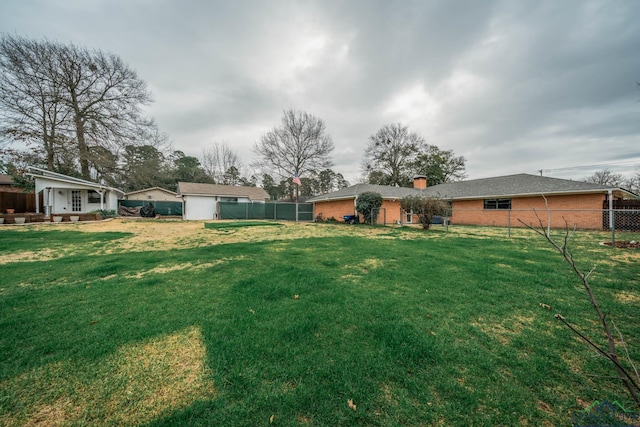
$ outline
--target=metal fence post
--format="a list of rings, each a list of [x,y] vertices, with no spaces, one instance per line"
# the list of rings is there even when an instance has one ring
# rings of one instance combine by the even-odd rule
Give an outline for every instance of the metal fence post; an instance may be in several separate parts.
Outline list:
[[[507,223],[508,233],[508,238],[512,237],[511,236],[511,208],[509,208],[508,211],[508,219]]]
[[[613,208],[613,198],[612,189],[608,190],[609,208],[609,225],[611,230],[612,236],[612,247],[615,248],[615,222]]]

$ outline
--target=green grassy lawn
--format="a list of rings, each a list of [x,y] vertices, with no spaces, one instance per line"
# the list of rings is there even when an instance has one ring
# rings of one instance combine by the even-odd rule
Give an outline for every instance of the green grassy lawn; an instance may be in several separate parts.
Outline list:
[[[308,224],[299,228],[318,232],[316,237],[280,239],[280,227],[265,228],[274,238],[253,242],[198,245],[194,248],[104,253],[95,248],[126,243],[132,234],[48,230],[44,228],[0,230],[0,341],[0,425],[126,425],[315,426],[482,425],[571,425],[571,414],[597,400],[617,400],[630,410],[634,407],[609,364],[582,343],[553,317],[556,312],[603,344],[594,314],[577,278],[545,242],[526,231],[513,232],[511,240],[479,228],[450,227],[450,232],[388,228],[369,233],[370,227]],[[597,264],[591,283],[601,304],[624,335],[632,358],[640,361],[640,266],[638,253],[598,245],[606,236],[586,233],[577,235],[573,247],[578,265],[586,270]],[[59,248],[60,256],[39,259],[39,250]],[[68,245],[87,250],[63,252]],[[202,233],[217,233],[203,227]],[[17,262],[11,256],[22,253]]]

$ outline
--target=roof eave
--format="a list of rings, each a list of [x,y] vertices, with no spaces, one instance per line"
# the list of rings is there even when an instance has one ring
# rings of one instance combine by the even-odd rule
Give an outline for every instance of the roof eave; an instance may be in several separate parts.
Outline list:
[[[493,198],[508,198],[523,197],[546,196],[568,195],[579,194],[606,194],[610,190],[614,192],[620,192],[629,194],[633,194],[623,189],[614,188],[616,189],[602,189],[580,190],[557,191],[545,192],[520,193],[502,194],[492,194],[473,196],[457,196],[452,197],[440,196],[445,199],[456,200],[471,200]]]

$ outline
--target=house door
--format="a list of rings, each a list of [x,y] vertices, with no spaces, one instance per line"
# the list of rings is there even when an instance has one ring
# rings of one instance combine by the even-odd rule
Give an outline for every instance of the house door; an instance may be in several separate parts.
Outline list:
[[[413,211],[411,210],[405,212],[405,223],[410,224],[412,223],[413,215]]]
[[[81,212],[82,210],[82,194],[81,190],[72,190],[71,195],[72,212]]]

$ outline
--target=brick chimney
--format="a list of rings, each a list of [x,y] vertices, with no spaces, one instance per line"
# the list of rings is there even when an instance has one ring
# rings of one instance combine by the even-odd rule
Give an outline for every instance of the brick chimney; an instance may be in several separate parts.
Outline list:
[[[419,189],[421,190],[427,188],[427,177],[423,175],[417,175],[413,177],[413,188],[415,189]]]

